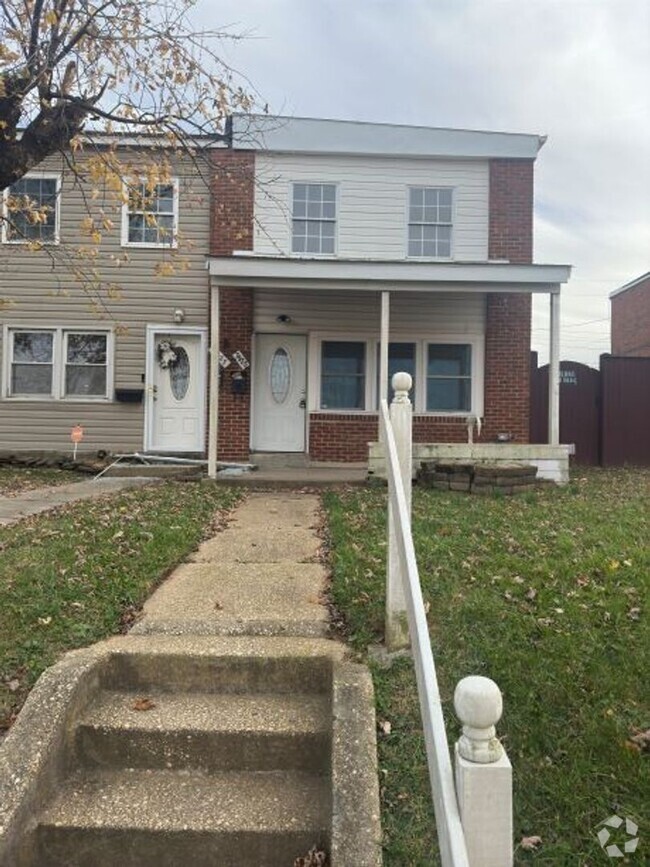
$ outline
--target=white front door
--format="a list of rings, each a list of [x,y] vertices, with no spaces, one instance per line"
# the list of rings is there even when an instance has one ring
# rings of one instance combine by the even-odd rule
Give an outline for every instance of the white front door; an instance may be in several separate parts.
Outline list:
[[[203,452],[205,447],[204,439],[205,385],[205,334],[176,331],[149,330],[149,371],[147,395],[148,428],[147,449],[154,451],[181,452]]]
[[[261,334],[257,336],[254,364],[253,429],[253,449],[258,451],[301,452],[305,450],[306,403],[306,363],[307,341],[306,336]]]

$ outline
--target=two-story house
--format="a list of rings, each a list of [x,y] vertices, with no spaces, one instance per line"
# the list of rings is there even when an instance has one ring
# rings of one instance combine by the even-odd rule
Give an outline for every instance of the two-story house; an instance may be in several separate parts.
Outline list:
[[[170,148],[156,149],[147,138],[119,141],[117,155],[111,153],[114,136],[76,155],[77,173],[62,158],[52,157],[4,193],[5,215],[0,242],[0,296],[5,302],[0,311],[0,451],[40,451],[70,453],[71,427],[80,425],[84,431],[81,452],[167,451],[203,454],[206,440],[209,285],[205,262],[210,236],[208,157],[172,158]],[[45,220],[32,221],[27,213],[7,211],[8,197],[43,208]],[[101,176],[102,154],[108,164],[136,173],[123,190],[111,175]],[[170,163],[160,181],[151,183],[151,167]],[[173,366],[163,352],[170,342],[176,347]],[[136,180],[143,171],[141,196]]]
[[[225,137],[205,148],[205,164],[173,158],[170,175],[140,197],[85,187],[56,159],[49,160],[10,190],[46,206],[47,220],[4,227],[0,245],[0,295],[11,303],[0,311],[0,451],[69,451],[72,426],[84,428],[83,451],[207,454],[212,475],[218,461],[247,461],[252,453],[301,454],[313,462],[365,462],[378,429],[378,404],[396,370],[412,374],[415,444],[466,443],[468,418],[482,418],[481,443],[507,441],[521,447],[528,442],[531,300],[534,292],[551,295],[551,358],[550,445],[558,444],[559,293],[570,272],[567,266],[532,264],[534,162],[544,139],[539,136],[308,119],[234,116]],[[102,277],[106,311],[90,305],[93,281],[74,281],[63,259],[48,254],[87,248],[90,271]],[[136,168],[151,161],[150,144],[122,140],[123,162]],[[90,211],[103,228],[98,239],[81,231]],[[106,297],[106,283],[118,287]],[[44,245],[36,253],[30,240]]]
[[[295,118],[232,118],[229,147],[214,151],[212,254],[210,260],[212,357],[209,465],[214,473],[215,460],[246,460],[251,452],[303,453],[313,461],[366,461],[369,443],[377,440],[379,399],[388,394],[391,374],[401,369],[412,375],[415,443],[466,443],[468,416],[482,418],[481,442],[528,443],[531,302],[534,292],[551,295],[551,445],[558,444],[559,293],[570,272],[567,266],[532,264],[534,162],[545,139],[538,136]]]

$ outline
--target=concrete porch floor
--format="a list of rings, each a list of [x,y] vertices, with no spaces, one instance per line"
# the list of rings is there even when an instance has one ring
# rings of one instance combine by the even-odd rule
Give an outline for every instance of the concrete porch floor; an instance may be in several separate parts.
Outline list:
[[[254,488],[262,488],[270,486],[291,488],[296,487],[325,487],[345,485],[364,485],[368,478],[368,468],[366,462],[360,463],[313,463],[303,466],[273,466],[261,465],[255,470],[237,475],[226,473],[219,473],[216,483],[223,482]]]

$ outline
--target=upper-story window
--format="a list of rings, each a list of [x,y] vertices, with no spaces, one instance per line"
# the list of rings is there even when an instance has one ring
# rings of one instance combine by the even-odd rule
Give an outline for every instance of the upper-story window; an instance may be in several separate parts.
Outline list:
[[[122,229],[122,243],[126,245],[147,247],[176,246],[178,226],[178,184],[175,179],[167,183],[156,184],[151,186],[144,182],[128,186],[128,200],[124,207]]]
[[[335,251],[336,207],[336,188],[335,184],[311,183],[294,183],[293,188],[292,231],[292,252],[332,255]]]
[[[414,187],[409,190],[408,257],[433,258],[451,258],[452,210],[452,192],[450,188]]]
[[[5,191],[4,202],[4,215],[2,233],[4,242],[13,243],[34,243],[57,244],[59,239],[59,214],[60,174],[28,175],[15,182]]]

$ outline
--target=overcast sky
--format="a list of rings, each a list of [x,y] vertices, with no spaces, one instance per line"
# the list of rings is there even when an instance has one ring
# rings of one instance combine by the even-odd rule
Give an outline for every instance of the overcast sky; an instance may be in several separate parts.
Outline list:
[[[226,49],[230,62],[249,78],[272,113],[423,125],[528,132],[549,135],[537,161],[535,257],[536,262],[573,264],[573,276],[563,295],[561,356],[597,366],[599,353],[609,350],[609,292],[650,269],[650,0],[199,0],[201,23],[247,32],[250,38]],[[532,337],[543,361],[548,354],[548,302],[536,298]]]

